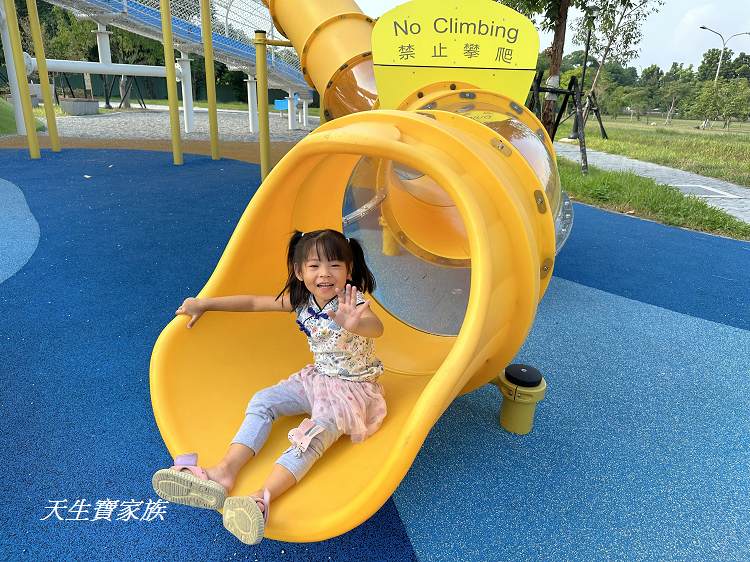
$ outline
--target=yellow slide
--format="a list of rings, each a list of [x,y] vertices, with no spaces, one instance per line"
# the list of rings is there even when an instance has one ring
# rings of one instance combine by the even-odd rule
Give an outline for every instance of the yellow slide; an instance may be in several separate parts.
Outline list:
[[[452,3],[440,3],[441,15],[434,15],[431,0],[415,0],[378,19],[373,50],[370,41],[373,23],[350,0],[271,0],[269,7],[277,24],[298,48],[307,78],[323,95],[332,119],[295,146],[270,173],[248,206],[214,272],[199,296],[278,293],[285,280],[285,247],[293,230],[338,229],[361,240],[379,285],[373,307],[386,328],[375,347],[387,370],[382,379],[390,412],[379,432],[357,446],[341,438],[297,487],[275,501],[265,536],[283,541],[318,541],[344,533],[371,517],[392,494],[408,470],[433,424],[457,396],[490,381],[513,359],[530,330],[539,301],[549,282],[556,252],[569,230],[570,213],[560,189],[552,145],[538,120],[513,98],[528,90],[529,68],[515,39],[510,64],[499,55],[504,41],[530,33],[528,19],[489,0],[454,3],[462,11],[446,15]],[[187,331],[185,318],[177,318],[164,329],[154,348],[151,365],[151,393],[157,424],[172,455],[198,450],[203,466],[219,461],[240,424],[249,398],[259,389],[274,384],[311,361],[310,352],[291,315],[275,313],[212,313]],[[480,48],[491,40],[496,70],[473,66],[462,75],[455,62],[430,69],[425,83],[412,87],[424,67],[417,55],[389,64],[393,54],[377,37],[407,30],[436,33],[447,53],[451,45],[475,44],[463,36],[446,39],[454,20],[457,33],[493,29],[475,41]],[[267,446],[245,467],[232,494],[241,496],[259,488],[278,455],[288,447],[287,434],[302,418],[277,420]],[[379,100],[384,109],[368,111],[377,102],[374,76],[389,94]],[[397,47],[421,48],[415,37],[396,37]],[[503,76],[516,96],[504,95]]]

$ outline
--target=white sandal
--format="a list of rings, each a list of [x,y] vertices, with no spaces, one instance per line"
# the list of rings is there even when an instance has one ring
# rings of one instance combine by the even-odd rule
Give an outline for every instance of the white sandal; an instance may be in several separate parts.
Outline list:
[[[266,488],[263,493],[263,499],[250,496],[235,496],[227,498],[224,503],[223,520],[224,527],[242,542],[251,545],[260,543],[264,535],[265,525],[268,518],[270,502],[270,493]],[[258,505],[259,501],[263,506],[263,511]]]
[[[174,460],[174,465],[169,469],[161,469],[152,476],[152,485],[158,496],[170,502],[196,507],[218,510],[222,508],[227,495],[226,489],[216,482],[209,479],[205,470],[198,465],[198,456],[195,452],[177,456]]]

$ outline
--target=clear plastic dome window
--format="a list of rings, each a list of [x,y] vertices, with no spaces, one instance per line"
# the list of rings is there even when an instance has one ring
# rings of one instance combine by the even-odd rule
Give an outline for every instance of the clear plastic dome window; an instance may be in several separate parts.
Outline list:
[[[368,264],[376,278],[377,286],[373,296],[381,306],[404,323],[431,334],[453,336],[459,332],[466,312],[470,282],[470,265],[464,226],[448,194],[427,175],[402,164],[363,156],[353,171],[346,189],[342,213],[345,236],[357,238],[362,244]]]

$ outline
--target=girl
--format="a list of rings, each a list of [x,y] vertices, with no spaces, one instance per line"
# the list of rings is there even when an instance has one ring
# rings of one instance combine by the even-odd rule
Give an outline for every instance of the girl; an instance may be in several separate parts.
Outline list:
[[[179,455],[171,468],[157,471],[152,478],[156,494],[169,501],[199,507],[224,510],[223,525],[242,542],[255,545],[262,539],[271,499],[279,496],[300,480],[320,456],[343,434],[348,434],[353,442],[361,442],[379,429],[386,414],[383,386],[376,381],[383,371],[383,365],[374,354],[373,339],[382,335],[384,327],[360,292],[372,293],[376,282],[366,264],[360,243],[334,230],[319,230],[307,233],[295,232],[290,241],[287,255],[288,279],[278,296],[231,296],[185,300],[175,313],[189,315],[188,329],[208,310],[243,312],[272,311],[295,312],[298,327],[307,337],[315,362],[273,386],[259,391],[250,400],[244,420],[222,460],[214,466],[204,469],[197,465],[197,454]],[[292,445],[277,460],[262,489],[247,497],[227,497],[242,467],[261,450],[276,417],[302,414],[312,415],[288,435]]]

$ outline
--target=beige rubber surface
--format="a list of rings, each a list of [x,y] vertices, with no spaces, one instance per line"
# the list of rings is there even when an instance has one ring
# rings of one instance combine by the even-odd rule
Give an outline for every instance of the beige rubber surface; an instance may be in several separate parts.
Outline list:
[[[65,137],[61,139],[62,150],[73,148],[148,150],[171,152],[171,141],[144,139],[97,139]],[[219,143],[221,157],[253,163],[260,163],[259,144],[255,142],[224,141]],[[182,146],[184,153],[189,154],[210,155],[210,144],[206,141],[183,141]],[[271,157],[272,165],[276,163],[297,143],[293,142],[272,142],[271,147]],[[6,136],[0,138],[0,148],[26,148],[26,136]],[[39,139],[41,149],[49,148],[49,137],[42,135]]]

